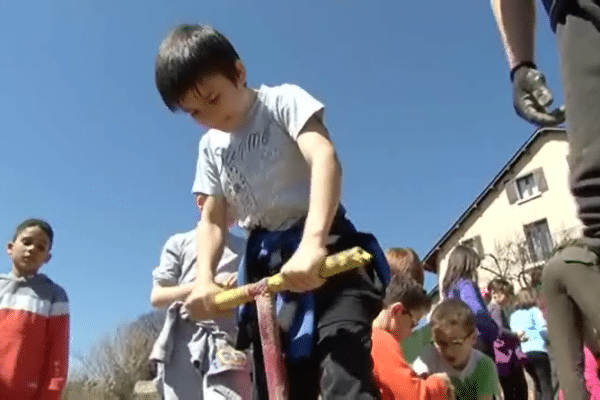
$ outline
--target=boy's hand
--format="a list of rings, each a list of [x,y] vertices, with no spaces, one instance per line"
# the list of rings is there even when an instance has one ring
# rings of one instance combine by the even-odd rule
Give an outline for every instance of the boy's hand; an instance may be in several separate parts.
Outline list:
[[[224,272],[224,273],[217,274],[214,279],[214,282],[219,286],[225,289],[229,289],[233,288],[237,286],[237,273],[228,273]]]
[[[320,271],[327,255],[327,248],[314,244],[305,244],[301,242],[297,250],[287,262],[283,266],[280,271],[283,276],[285,283],[285,289],[294,292],[306,292],[317,288],[323,284],[325,280],[319,277]]]
[[[184,307],[185,311],[190,318],[194,320],[202,320],[211,318],[222,313],[217,307],[214,301],[214,296],[223,289],[213,282],[209,282],[201,285],[195,285],[190,294],[184,303]]]
[[[452,399],[451,400],[455,399],[455,390],[453,385],[451,382],[449,375],[446,373],[435,373],[430,376],[432,376],[436,377],[443,381],[443,382],[446,386],[448,389],[448,399]]]

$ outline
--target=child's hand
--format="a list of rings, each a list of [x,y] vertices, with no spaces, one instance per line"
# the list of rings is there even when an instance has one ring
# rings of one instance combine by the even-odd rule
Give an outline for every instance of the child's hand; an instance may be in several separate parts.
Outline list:
[[[524,342],[530,339],[526,336],[526,335],[525,331],[519,330],[521,331],[517,331],[516,333],[518,337],[521,342]]]
[[[283,276],[285,283],[285,289],[294,292],[306,292],[317,288],[324,283],[324,279],[319,277],[321,268],[327,255],[327,250],[323,247],[310,244],[304,244],[301,242],[299,247],[293,255],[283,266],[280,271]]]
[[[222,291],[222,288],[213,282],[208,282],[207,284],[199,285],[195,285],[190,294],[184,303],[184,310],[189,317],[194,320],[202,320],[210,318],[223,313],[223,312],[219,310],[214,302],[214,298],[216,294]]]
[[[453,385],[451,382],[449,375],[446,373],[435,373],[430,376],[432,376],[436,377],[443,381],[443,382],[446,386],[448,389],[448,399],[455,399],[455,390]]]
[[[231,273],[223,272],[215,276],[214,281],[217,285],[225,289],[228,289],[233,288],[237,286],[237,273]]]

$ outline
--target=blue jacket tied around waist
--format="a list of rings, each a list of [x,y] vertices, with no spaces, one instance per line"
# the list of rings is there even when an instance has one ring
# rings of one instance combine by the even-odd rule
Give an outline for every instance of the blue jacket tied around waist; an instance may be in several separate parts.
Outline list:
[[[240,265],[238,273],[238,281],[240,285],[257,282],[264,277],[274,275],[293,254],[299,245],[302,235],[304,224],[304,219],[285,231],[268,231],[260,228],[252,230],[248,238],[245,256]],[[277,294],[276,303],[277,314],[280,319],[288,319],[283,325],[289,328],[286,336],[287,360],[292,363],[311,355],[314,342],[316,322],[315,317],[315,297],[313,292],[301,293],[282,292]],[[345,216],[345,212],[341,206],[332,225],[330,234],[335,240],[335,249],[341,248],[346,249],[355,246],[359,246],[374,256],[374,260],[368,268],[373,267],[380,282],[385,287],[390,279],[390,270],[382,250],[375,237],[371,234],[357,232],[354,226]],[[238,347],[244,348],[248,346],[251,340],[249,327],[256,321],[256,310],[253,304],[247,304],[239,308],[240,337],[238,341]],[[284,314],[290,310],[294,310],[290,320]]]

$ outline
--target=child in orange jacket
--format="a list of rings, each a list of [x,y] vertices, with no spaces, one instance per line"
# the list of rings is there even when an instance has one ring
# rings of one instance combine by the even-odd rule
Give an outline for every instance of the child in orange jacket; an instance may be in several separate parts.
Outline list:
[[[0,399],[35,400],[59,400],[66,384],[68,368],[69,316],[68,298],[65,291],[45,275],[38,272],[42,265],[50,260],[53,237],[53,230],[47,222],[36,219],[29,219],[19,225],[14,236],[7,246],[7,252],[12,262],[11,272],[0,275]]]
[[[371,354],[374,368],[374,377],[379,389],[382,400],[412,399],[417,400],[436,400],[452,398],[452,386],[447,374],[434,374],[425,379],[418,377],[413,371],[404,358],[400,343],[410,335],[412,330],[430,307],[430,300],[421,286],[409,276],[394,274],[386,290],[383,309],[373,322]]]

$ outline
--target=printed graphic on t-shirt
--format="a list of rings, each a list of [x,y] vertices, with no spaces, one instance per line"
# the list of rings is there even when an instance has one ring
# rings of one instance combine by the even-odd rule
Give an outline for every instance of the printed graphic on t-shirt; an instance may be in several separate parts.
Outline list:
[[[292,85],[285,85],[275,88],[263,87],[258,91],[257,100],[251,112],[248,125],[233,134],[211,129],[200,142],[200,154],[193,192],[224,196],[237,214],[241,227],[248,228],[260,226],[272,230],[286,229],[298,220],[306,215],[308,209],[310,178],[308,166],[296,141],[301,129],[310,117],[316,115],[322,119],[323,105],[301,89]]]

